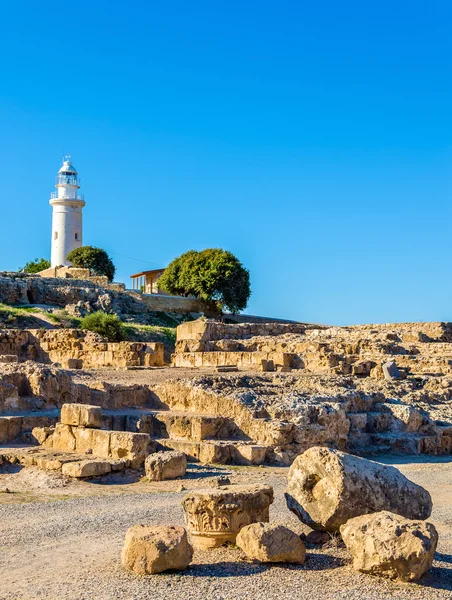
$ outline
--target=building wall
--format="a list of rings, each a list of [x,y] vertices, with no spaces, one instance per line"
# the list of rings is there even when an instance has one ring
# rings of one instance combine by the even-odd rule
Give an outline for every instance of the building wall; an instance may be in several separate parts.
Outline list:
[[[82,210],[81,206],[73,206],[65,204],[54,204],[52,216],[52,233],[51,264],[53,267],[61,265],[68,265],[67,257],[68,253],[74,249],[82,246]]]

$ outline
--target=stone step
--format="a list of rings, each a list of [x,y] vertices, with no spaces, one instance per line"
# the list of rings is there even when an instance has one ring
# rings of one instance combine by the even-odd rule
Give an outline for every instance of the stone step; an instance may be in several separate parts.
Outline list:
[[[91,455],[57,451],[41,447],[27,447],[25,448],[10,448],[0,449],[0,464],[4,463],[17,464],[27,467],[35,467],[46,470],[55,471],[60,471],[65,475],[69,477],[82,478],[100,476],[115,471],[119,471],[130,466],[130,461],[125,459],[103,458],[96,458]]]
[[[102,410],[102,429],[121,431],[149,433],[152,437],[165,438],[173,438],[200,441],[207,439],[247,439],[245,435],[241,432],[232,419],[199,414],[186,411],[177,411],[148,409]],[[19,436],[29,433],[35,427],[48,427],[56,424],[59,420],[60,412],[59,408],[51,410],[22,412],[18,411],[14,413],[0,416],[0,444],[5,444],[14,440]],[[22,441],[32,442],[25,436]]]
[[[224,464],[253,465],[259,465],[264,464],[269,448],[259,445],[253,443],[228,440],[215,440],[196,442],[183,439],[163,438],[155,439],[158,450],[170,449],[179,451],[185,453],[189,461],[194,462]]]
[[[406,454],[417,455],[422,453],[433,454],[443,454],[440,436],[436,435],[402,432],[387,432],[383,433],[362,433],[353,437],[349,444],[348,449],[361,455],[368,455],[388,453],[408,455]]]

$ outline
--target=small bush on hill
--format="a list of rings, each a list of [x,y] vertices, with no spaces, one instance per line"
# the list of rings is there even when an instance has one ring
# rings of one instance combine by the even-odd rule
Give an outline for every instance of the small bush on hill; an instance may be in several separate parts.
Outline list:
[[[67,255],[67,259],[74,267],[90,269],[94,275],[107,276],[108,280],[112,281],[115,274],[115,267],[112,260],[105,250],[91,246],[83,246],[73,250]]]
[[[25,264],[24,267],[20,267],[18,271],[23,271],[27,273],[37,273],[44,270],[50,268],[51,264],[47,259],[41,258],[36,258],[34,261],[30,261]]]
[[[80,325],[82,329],[88,330],[99,334],[106,338],[110,342],[116,342],[120,341],[124,338],[123,329],[123,324],[117,315],[109,314],[99,311],[87,315],[81,319]]]

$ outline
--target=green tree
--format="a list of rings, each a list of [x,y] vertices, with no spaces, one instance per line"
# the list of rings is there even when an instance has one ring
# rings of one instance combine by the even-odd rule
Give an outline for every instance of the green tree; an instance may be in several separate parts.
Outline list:
[[[115,267],[113,262],[105,250],[91,246],[83,246],[73,250],[67,255],[67,259],[74,267],[90,269],[93,274],[107,277],[109,281],[113,280],[115,273]]]
[[[35,258],[35,260],[27,262],[24,266],[19,268],[19,271],[24,271],[27,273],[37,273],[44,270],[48,269],[51,265],[50,261],[46,259],[42,258]]]
[[[82,329],[88,330],[97,333],[101,335],[111,342],[117,342],[124,339],[124,331],[122,321],[114,314],[108,314],[102,311],[99,311],[89,314],[82,318],[80,325]]]
[[[231,252],[216,248],[203,250],[199,252],[191,250],[172,261],[159,280],[159,287],[168,293],[187,296],[191,295],[217,307],[222,312],[225,308],[233,313],[239,312],[246,307],[251,293],[249,272]]]

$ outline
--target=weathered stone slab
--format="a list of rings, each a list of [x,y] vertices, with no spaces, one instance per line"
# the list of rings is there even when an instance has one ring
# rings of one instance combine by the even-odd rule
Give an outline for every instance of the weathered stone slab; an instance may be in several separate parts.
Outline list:
[[[305,547],[299,535],[282,525],[267,523],[256,523],[243,527],[237,535],[236,542],[237,546],[242,549],[248,559],[263,562],[283,562],[303,564],[305,560],[306,552]]]
[[[108,461],[88,460],[82,460],[84,461],[70,462],[62,465],[62,474],[69,477],[80,478],[91,477],[103,475],[111,472],[111,466]]]
[[[123,567],[140,575],[160,573],[169,570],[182,570],[188,567],[193,557],[193,549],[188,540],[187,533],[183,527],[134,525],[127,530],[121,557]]]
[[[353,558],[353,569],[363,572],[403,581],[415,581],[431,568],[438,540],[438,535],[434,526],[428,522],[410,520],[387,511],[362,516],[351,519],[341,526],[340,531],[342,537]]]
[[[317,446],[309,449],[295,459],[288,473],[288,486],[285,494],[288,507],[298,516],[300,520],[314,529],[330,531],[336,531],[351,518],[362,515],[383,510],[388,510],[411,519],[426,519],[431,515],[432,503],[430,495],[425,489],[412,482],[394,467],[380,464],[339,451]]]

